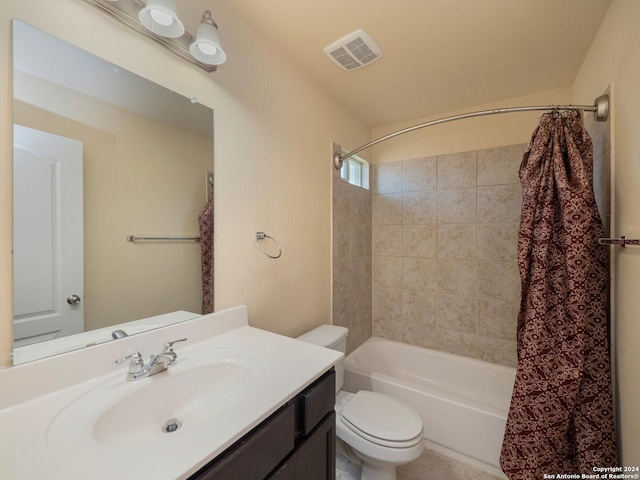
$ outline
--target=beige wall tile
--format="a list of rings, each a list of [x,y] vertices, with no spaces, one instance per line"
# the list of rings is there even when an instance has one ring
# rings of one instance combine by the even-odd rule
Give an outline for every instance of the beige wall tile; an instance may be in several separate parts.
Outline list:
[[[517,251],[519,223],[492,223],[490,224],[479,224],[477,228],[478,230],[478,259],[482,261],[488,261],[517,262]]]
[[[437,191],[437,218],[438,224],[461,223],[476,223],[476,187],[472,188],[460,188],[440,190]]]
[[[333,223],[350,223],[350,202],[349,185],[341,180],[339,179],[334,181],[333,196],[332,194],[333,201],[332,210]]]
[[[438,265],[436,259],[426,258],[421,258],[403,257],[402,261],[403,275],[403,287],[405,288],[428,291],[436,292],[438,287]]]
[[[434,189],[436,188],[436,178],[437,164],[436,157],[430,157],[426,158],[421,158],[403,161],[403,192],[420,191]]]
[[[437,272],[438,282],[438,293],[468,296],[476,296],[478,280],[477,263],[472,260],[444,259],[438,259],[438,268]]]
[[[372,233],[372,250],[374,255],[397,256],[401,256],[403,248],[403,229],[402,225],[379,225],[377,224],[373,226]]]
[[[477,198],[477,203],[478,223],[519,223],[521,210],[522,196],[520,185],[511,184],[509,185],[502,185],[482,187],[478,187]]]
[[[437,325],[442,328],[475,334],[476,330],[478,315],[478,300],[476,296],[470,297],[438,294],[438,301]]]
[[[379,286],[401,288],[403,285],[402,257],[389,257],[376,255],[378,256],[373,256],[372,273],[372,285]]]
[[[354,308],[358,317],[362,319],[360,322],[364,328],[364,341],[365,341],[372,336],[372,331],[373,293],[372,288],[370,285],[369,287],[360,291],[356,297],[356,303]]]
[[[362,289],[371,288],[372,282],[372,259],[370,255],[369,256],[357,258],[352,258],[349,260],[351,264],[350,267],[350,292],[354,292]]]
[[[365,328],[363,324],[358,324],[352,328],[350,328],[348,333],[346,350],[345,354],[347,355],[350,353],[363,343],[368,337],[365,336]]]
[[[349,198],[350,202],[350,222],[356,224],[366,224],[371,222],[366,218],[368,210],[366,206],[370,201],[370,192],[364,190],[356,186],[350,186]],[[363,191],[369,194],[367,195],[363,195]]]
[[[403,341],[402,334],[402,326],[401,322],[385,319],[378,319],[373,325],[372,332],[373,336],[380,337],[396,341],[401,342]]]
[[[513,302],[519,300],[520,294],[520,277],[517,265],[510,262],[483,262],[478,262],[478,293],[479,297],[504,300]]]
[[[395,162],[393,163],[389,163],[377,165],[374,165],[372,169],[372,191],[374,194],[387,193],[397,193],[402,192],[402,162]]]
[[[373,239],[373,255],[372,276],[377,294],[373,294],[372,331],[385,337],[476,358],[480,355],[491,362],[512,364],[515,347],[515,325],[519,303],[520,280],[517,265],[517,236],[520,218],[521,198],[518,171],[525,145],[516,145],[443,156],[406,160],[402,162],[402,182],[398,188],[399,162],[388,165],[374,173],[384,194],[374,195],[372,203]],[[491,353],[492,347],[501,348],[502,352]]]
[[[437,201],[436,190],[428,190],[424,191],[403,193],[403,213],[402,222],[405,224],[435,224],[437,220]]]
[[[477,358],[477,335],[470,333],[456,331],[438,327],[437,335],[438,349],[442,351],[473,358]]]
[[[519,167],[522,161],[524,152],[525,145],[511,145],[513,146],[500,147],[482,150],[478,150],[477,161],[477,182],[478,186],[509,184],[519,184]]]
[[[333,262],[333,299],[347,296],[350,292],[350,260],[337,260]]]
[[[438,156],[437,161],[437,189],[443,189],[471,187],[476,187],[476,151],[467,152]]]
[[[370,286],[361,290],[354,292],[350,297],[350,311],[352,319],[349,323],[349,328],[361,327],[363,333],[370,331],[372,308],[372,290]]]
[[[422,324],[404,323],[401,324],[401,330],[402,342],[407,344],[419,346],[425,348],[435,349],[438,347],[437,338],[437,332],[436,327]]]
[[[350,253],[350,257],[370,257],[372,245],[371,244],[371,226],[363,224],[356,224],[352,223],[350,227],[350,245],[351,249]]]
[[[362,205],[364,221],[365,224],[370,225],[372,224],[372,194],[370,190],[367,190],[358,188],[358,193],[364,200]]]
[[[372,220],[373,224],[403,224],[403,199],[402,194],[374,194],[372,200],[373,205]]]
[[[333,260],[341,260],[349,257],[350,249],[350,223],[340,222],[338,223],[334,223],[333,228]]]
[[[517,366],[517,359],[516,344],[514,341],[481,336],[477,336],[477,359],[508,366],[515,367]]]
[[[436,321],[437,309],[437,296],[435,293],[415,290],[405,290],[402,291],[402,322],[409,323],[427,325],[434,325]]]
[[[333,320],[333,324],[346,327],[348,328],[351,316],[350,311],[350,300],[348,296],[346,296],[339,298],[334,298],[333,301],[332,312]]]
[[[478,301],[478,328],[477,333],[482,336],[502,339],[515,341],[516,339],[519,304],[518,298],[511,301],[493,299],[481,298]]]
[[[436,225],[404,225],[402,228],[402,252],[403,256],[408,257],[435,258],[437,253],[437,229]]]
[[[438,226],[438,237],[437,242],[438,258],[445,258],[471,259],[476,258],[477,253],[476,240],[476,224],[443,224]]]
[[[402,318],[402,289],[387,288],[374,286],[372,289],[372,309],[374,317],[377,320],[393,321],[394,322],[400,323]]]
[[[349,328],[350,332],[347,345],[347,354],[371,336],[372,320],[372,295],[371,291],[372,279],[372,196],[370,191],[343,182],[335,172],[333,178],[333,296],[332,318],[326,321]],[[401,201],[399,201],[399,218],[401,221]]]

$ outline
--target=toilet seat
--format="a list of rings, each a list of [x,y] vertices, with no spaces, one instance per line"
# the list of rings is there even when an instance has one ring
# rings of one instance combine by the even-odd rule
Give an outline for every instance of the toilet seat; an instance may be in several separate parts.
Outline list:
[[[342,423],[358,436],[380,446],[395,448],[410,448],[422,442],[423,436],[422,422],[417,413],[402,403],[389,396],[369,391],[361,391],[356,394],[350,394],[341,399],[336,406],[336,412]]]

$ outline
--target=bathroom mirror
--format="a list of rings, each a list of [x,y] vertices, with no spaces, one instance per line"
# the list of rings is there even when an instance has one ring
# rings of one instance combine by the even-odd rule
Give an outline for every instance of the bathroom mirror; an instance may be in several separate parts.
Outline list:
[[[14,364],[64,352],[198,316],[202,310],[201,248],[198,217],[213,193],[213,110],[15,19],[13,23],[14,133]],[[161,240],[128,241],[127,236],[165,238]]]

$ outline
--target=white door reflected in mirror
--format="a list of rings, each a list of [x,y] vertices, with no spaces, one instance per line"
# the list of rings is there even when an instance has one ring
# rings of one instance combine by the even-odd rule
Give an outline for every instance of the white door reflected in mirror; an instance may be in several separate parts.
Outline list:
[[[14,124],[14,339],[15,347],[82,332],[84,328],[83,291],[83,143],[76,140]]]

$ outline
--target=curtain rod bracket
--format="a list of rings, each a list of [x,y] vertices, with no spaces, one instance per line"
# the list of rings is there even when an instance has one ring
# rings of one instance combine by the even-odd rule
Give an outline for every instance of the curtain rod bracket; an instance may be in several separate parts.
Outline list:
[[[361,146],[347,154],[341,155],[340,149],[333,151],[333,162],[336,169],[341,169],[344,160],[356,154],[365,149],[384,141],[408,132],[435,125],[468,118],[498,114],[529,111],[568,110],[579,110],[593,112],[596,121],[603,122],[608,119],[610,107],[609,96],[605,94],[595,99],[594,105],[535,106],[515,107],[503,108],[471,112],[442,118],[412,126],[389,134]]]
[[[596,109],[594,113],[596,121],[600,122],[604,122],[608,119],[610,107],[609,96],[605,94],[596,98],[594,105]]]
[[[334,165],[336,169],[340,170],[342,167],[344,159],[348,158],[347,156],[343,157],[341,157],[342,150],[340,146],[335,143],[332,143],[332,152]]]

